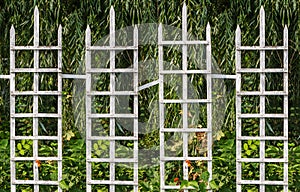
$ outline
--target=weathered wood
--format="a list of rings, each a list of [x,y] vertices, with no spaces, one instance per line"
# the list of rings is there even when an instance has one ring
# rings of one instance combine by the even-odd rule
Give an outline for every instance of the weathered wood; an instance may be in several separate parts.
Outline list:
[[[289,111],[288,103],[289,103],[288,99],[288,86],[289,88],[288,81],[288,65],[289,67],[288,58],[288,29],[286,25],[285,24],[284,31],[284,35],[283,39],[284,47],[286,47],[286,49],[284,51],[283,60],[284,66],[283,66],[285,70],[283,76],[283,83],[284,85],[283,90],[287,95],[284,95],[283,108],[284,106],[284,115],[285,113],[288,117],[288,109]],[[284,184],[284,192],[288,192],[288,155],[289,151],[288,146],[288,136],[289,132],[288,123],[288,118],[285,118],[284,121],[283,130],[284,128],[284,136],[286,139],[284,142],[284,159],[286,160],[284,163],[284,177],[283,179],[286,184],[285,186]]]
[[[110,131],[109,135],[112,137],[116,136],[115,135],[115,120],[116,108],[115,110],[116,104],[115,106],[116,99],[115,95],[113,95],[115,91],[116,83],[115,81],[116,77],[115,73],[110,73],[110,91],[112,94],[110,97],[110,113],[112,116],[110,119]],[[109,152],[111,161],[110,164],[110,183],[111,181],[110,187],[110,191],[114,192],[115,190],[115,167],[116,165],[114,161],[115,160],[115,156],[116,150],[115,152],[116,147],[115,142],[116,141],[112,140],[110,142],[110,150]],[[110,22],[109,41],[109,45],[111,48],[115,47],[115,12],[113,7],[111,7],[110,12]],[[112,49],[108,52],[110,52],[110,69],[112,70],[116,68],[115,65],[115,54],[116,54],[115,50]]]
[[[16,147],[15,143],[15,139],[12,138],[15,137],[15,117],[14,119],[15,111],[15,97],[14,95],[10,95],[10,138],[11,136],[10,143],[10,166],[11,186],[11,190],[12,192],[16,192],[16,186],[14,183],[16,179],[16,172],[15,161],[12,159],[16,157],[15,151],[15,147]],[[15,30],[13,24],[10,30],[10,78],[10,93],[14,93],[15,91],[15,74],[13,71],[15,68],[15,51],[11,49],[15,46]]]
[[[37,7],[35,7],[34,14],[34,38],[33,42],[35,47],[39,47],[39,11]],[[39,105],[38,96],[34,94],[33,99],[33,115],[37,115],[39,113],[38,111]],[[34,74],[33,86],[33,90],[34,92],[38,92],[39,88],[39,75],[36,71]],[[33,136],[37,136],[38,134],[38,128],[39,122],[38,124],[39,119],[38,118],[34,116],[33,119]],[[39,67],[39,50],[34,50],[34,69],[38,69]],[[33,143],[33,155],[34,159],[38,160],[38,140],[34,140]],[[34,172],[33,170],[34,176],[34,181],[38,181],[39,179],[39,171],[37,163],[34,163]],[[39,192],[39,185],[35,184],[34,185],[34,191]]]
[[[240,51],[236,49],[235,57],[236,63],[236,159],[237,157],[236,166],[236,180],[237,186],[236,190],[237,192],[241,192],[242,191],[242,187],[240,183],[242,176],[242,167],[241,163],[237,160],[242,158],[241,157],[242,141],[238,139],[241,135],[241,120],[239,117],[241,114],[241,98],[240,94],[241,90],[241,72],[240,74],[241,66],[241,53]],[[235,39],[235,43],[236,47],[240,47],[241,45],[241,31],[239,25],[238,25],[236,30]]]
[[[91,105],[92,100],[90,95],[88,95],[91,91],[91,86],[92,82],[91,77],[91,51],[87,50],[86,49],[85,57],[86,85],[86,94],[87,94],[85,98],[86,116],[86,190],[88,191],[92,191],[92,187],[89,183],[91,182],[92,178],[92,168],[91,164],[89,160],[91,159],[92,142],[90,139],[92,130],[91,119],[89,118],[91,115],[91,109],[92,103]],[[86,30],[85,37],[85,46],[90,48],[91,44],[91,31],[89,25],[88,25]]]

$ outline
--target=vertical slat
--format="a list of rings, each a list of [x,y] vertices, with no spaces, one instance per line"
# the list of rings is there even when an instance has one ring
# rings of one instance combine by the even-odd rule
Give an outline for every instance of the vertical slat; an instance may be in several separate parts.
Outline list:
[[[162,34],[162,25],[160,22],[158,29],[158,54],[159,74],[159,117],[160,137],[160,191],[163,192],[165,191],[165,162],[161,159],[163,159],[165,154],[164,149],[164,131],[163,133],[164,125],[164,105],[163,101],[164,97],[164,78],[162,73],[163,69],[163,45],[161,45],[163,39]]]
[[[182,69],[184,72],[184,74],[182,74],[182,99],[185,101],[188,99],[188,89],[187,62],[187,45],[183,43],[182,48]],[[185,3],[183,4],[182,13],[182,38],[183,42],[187,42],[187,8]],[[184,130],[188,129],[188,104],[185,102],[182,104],[182,108],[183,114],[182,112],[183,124],[183,128]],[[188,160],[188,139],[189,133],[185,132],[182,133],[183,141],[183,155],[184,159]],[[184,160],[183,165],[183,178],[184,180],[188,180],[189,174],[188,166],[186,162]],[[186,192],[189,190],[184,190],[184,192]]]
[[[138,99],[138,49],[134,50],[134,58],[133,62],[134,74],[134,91],[136,94],[134,97],[134,113],[136,117],[135,116],[134,123],[134,137],[137,138],[138,138],[138,117],[137,119],[138,113],[138,104],[139,106]],[[134,143],[134,157],[135,161],[134,166],[134,183],[137,185],[134,185],[134,192],[138,192],[138,140],[135,140]],[[138,29],[136,25],[134,27],[133,46],[138,47]]]
[[[241,45],[241,31],[239,26],[238,24],[236,31],[235,37],[236,49],[235,60],[236,58],[236,174],[237,192],[241,192],[242,188],[240,183],[242,178],[241,161],[240,163],[241,155],[242,146],[241,141],[239,138],[241,135],[241,120],[239,117],[241,114],[241,94],[240,96],[241,88],[241,72],[240,74],[241,66],[241,53],[238,49]]]
[[[210,174],[209,180],[212,180],[212,139],[213,141],[212,132],[212,79],[211,75],[212,71],[212,63],[211,56],[212,58],[211,51],[211,30],[210,25],[208,22],[206,29],[206,40],[208,43],[208,45],[206,47],[206,69],[208,72],[206,76],[207,88],[207,98],[209,101],[209,103],[207,103],[207,130],[208,128],[207,137],[207,156],[209,160],[208,161],[208,171]],[[209,191],[213,191],[211,190],[209,189]]]
[[[39,45],[39,11],[36,5],[34,12],[34,47],[38,47]],[[38,72],[34,72],[33,90],[34,92],[38,92],[39,88],[39,76]],[[34,94],[33,99],[33,114],[36,115],[38,114],[38,96]],[[33,135],[34,137],[38,136],[38,119],[37,117],[33,117]],[[38,69],[39,67],[39,50],[34,50],[34,69]],[[38,140],[34,140],[33,143],[33,156],[36,161],[38,157]],[[37,181],[39,180],[39,172],[37,163],[34,163],[34,180]],[[34,191],[37,192],[39,191],[39,185],[35,183],[34,187]]]
[[[58,126],[57,124],[58,132],[58,181],[62,180],[62,26],[60,25],[59,24],[58,33],[58,46],[61,47],[58,51],[58,92],[59,92],[58,99],[58,104],[57,108],[59,118],[58,119]],[[58,188],[58,192],[62,192],[62,190],[59,186]]]
[[[14,48],[15,44],[15,30],[13,24],[10,30],[10,116],[10,164],[11,184],[11,192],[15,192],[16,190],[16,186],[14,183],[16,179],[15,161],[13,160],[15,157],[15,138],[14,140],[15,132],[15,116],[14,118],[15,110],[15,97],[13,93],[15,92],[15,72],[13,72],[15,68],[15,52],[13,48]]]
[[[286,47],[286,51],[285,49],[283,54],[284,64],[284,69],[285,71],[283,75],[284,79],[284,92],[288,94],[288,29],[286,25],[285,24],[284,31],[284,47]],[[284,135],[287,139],[287,140],[284,141],[284,157],[285,161],[284,166],[284,182],[287,183],[288,183],[288,141],[288,119],[289,118],[284,118]],[[285,95],[284,98],[284,113],[286,117],[288,116],[288,95]],[[284,192],[288,192],[288,185],[285,185],[284,188]]]
[[[115,180],[115,161],[114,163],[115,155],[115,140],[111,140],[110,143],[110,181],[113,183]],[[115,115],[115,95],[113,95],[115,91],[115,73],[113,72],[111,73],[110,74],[110,91],[112,95],[110,97],[110,114],[113,116]],[[110,12],[110,47],[114,47],[115,45],[115,14],[114,9],[115,8],[111,7]],[[111,70],[115,69],[115,52],[114,50],[110,50],[110,68]],[[110,136],[113,137],[115,136],[115,118],[113,117],[111,119],[110,117]],[[111,183],[110,187],[110,191],[113,192],[115,191],[115,185]]]
[[[261,74],[260,72],[260,94],[261,92],[260,99],[260,114],[263,115],[265,114],[265,97],[263,94],[265,91],[265,72],[264,74],[265,66],[265,52],[264,50],[260,50],[260,68],[262,72]],[[265,141],[261,139],[260,144],[260,181],[263,182],[265,181],[265,165],[264,161],[265,155]],[[261,7],[260,12],[260,47],[264,47],[265,45],[265,14],[264,9],[265,8]],[[264,137],[265,135],[265,118],[260,118],[260,137]],[[265,191],[265,186],[264,184],[260,184],[260,191]]]
[[[87,49],[91,46],[91,31],[89,26],[87,26],[86,33],[85,41],[86,47],[86,53],[85,57],[86,67],[86,180],[87,191],[89,192],[93,190],[92,189],[90,183],[92,179],[91,177],[92,173],[91,168],[91,161],[90,163],[91,156],[92,144],[90,139],[91,137],[91,119],[89,118],[91,115],[91,97],[89,93],[91,92],[91,53],[92,52]]]

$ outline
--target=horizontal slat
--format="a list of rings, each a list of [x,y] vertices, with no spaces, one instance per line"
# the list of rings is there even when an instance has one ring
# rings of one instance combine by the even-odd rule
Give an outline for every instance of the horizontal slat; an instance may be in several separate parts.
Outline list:
[[[92,114],[87,118],[138,118],[138,115],[132,114]]]
[[[175,99],[165,99],[161,102],[164,103],[208,103],[213,102],[207,99],[189,99],[185,100]]]
[[[162,41],[157,44],[159,45],[208,45],[208,41],[207,41],[191,40],[189,41]]]
[[[194,189],[195,191],[195,188],[190,186],[191,187],[183,187],[181,188],[180,185],[173,185],[175,186],[169,185],[167,185],[163,187],[163,189],[182,189],[180,190],[187,189]]]
[[[57,68],[17,68],[12,70],[11,71],[11,72],[20,73],[28,73],[26,72],[31,73],[57,73],[62,72],[62,70]]]
[[[92,68],[91,71],[87,71],[87,73],[94,73],[92,74],[101,73],[137,73],[139,72],[135,69],[131,68],[119,68],[115,69],[103,68]]]
[[[18,113],[14,114],[11,114],[12,119],[13,117],[18,118],[24,118],[28,117],[29,118],[33,117],[44,118],[42,117],[49,118],[61,118],[58,114],[52,113],[40,113],[36,114],[30,113]]]
[[[15,136],[10,138],[13,140],[58,140],[58,137],[56,136]]]
[[[118,96],[119,95],[126,95],[124,96],[129,95],[138,95],[138,93],[136,93],[133,91],[117,91],[113,92],[105,91],[93,91],[89,93],[86,94],[89,95],[93,96],[96,95],[107,95],[109,96],[114,95]]]
[[[36,181],[30,180],[16,180],[11,182],[13,183],[11,184],[17,184],[22,185],[20,184],[24,185],[23,184],[40,185],[59,185],[59,181],[48,181],[40,180]]]
[[[38,158],[30,157],[15,157],[10,159],[13,161],[33,161],[37,160],[44,161],[49,161],[47,160],[52,161],[59,161],[63,160],[58,158],[59,157],[36,157]]]
[[[0,75],[0,79],[10,79],[11,76],[9,75]]]
[[[282,46],[266,46],[262,47],[258,46],[238,46],[235,48],[239,51],[244,50],[260,50],[264,51],[273,50],[288,50],[288,47]]]
[[[138,159],[130,158],[117,158],[113,159],[107,158],[90,158],[92,159],[87,159],[88,162],[109,162],[113,163],[111,162],[120,163],[137,163],[138,161]]]
[[[283,140],[288,140],[288,137],[280,136],[282,137],[278,136],[244,136],[236,138],[239,140],[263,140],[261,141],[268,140],[274,141],[276,140],[285,141]]]
[[[117,181],[101,180],[91,180],[86,183],[93,185],[91,184],[97,185],[95,184],[100,185],[138,185],[138,183],[133,181]]]
[[[62,47],[60,46],[15,46],[11,47],[11,50],[62,50]]]
[[[86,79],[86,75],[74,74],[62,74],[62,78],[69,79]]]
[[[212,74],[211,77],[217,79],[236,79],[236,75],[232,75],[220,74]]]
[[[115,137],[111,136],[92,136],[86,139],[89,140],[130,140],[135,141],[133,140],[138,140],[138,138],[133,136],[113,136]]]
[[[188,133],[203,132],[208,132],[208,129],[206,128],[190,128],[186,129],[180,128],[165,128],[160,131],[165,132],[175,132],[184,133]]]
[[[288,73],[288,70],[283,68],[268,68],[261,70],[263,69],[257,68],[242,68],[242,69],[235,71],[238,73]]]
[[[238,116],[238,118],[286,118],[289,116],[286,114],[240,114],[236,116]]]
[[[265,92],[257,91],[243,91],[235,93],[238,95],[259,95],[263,96],[264,95],[266,96],[271,95],[287,95],[289,94],[283,91],[263,91]]]
[[[116,46],[112,47],[108,46],[90,46],[86,47],[86,50],[89,51],[94,51],[92,50],[97,51],[95,50],[103,51],[118,50],[137,50],[138,48],[138,46]]]
[[[208,157],[161,157],[161,161],[183,161],[187,160],[194,161],[209,161],[213,160],[208,158]]]
[[[278,162],[283,163],[287,163],[288,161],[287,159],[279,158],[262,158],[264,159],[256,158],[240,158],[242,159],[237,159],[238,162],[252,162],[256,163],[254,162],[261,163],[259,162],[266,163],[276,163]]]
[[[187,71],[181,70],[164,70],[159,73],[161,74],[175,74],[173,75],[178,74],[207,74],[211,73],[207,70],[185,70]]]
[[[16,92],[11,92],[11,95],[62,95],[62,93],[57,91],[40,91],[36,92],[32,91],[14,91]]]
[[[247,184],[252,185],[250,184],[255,185],[288,185],[288,182],[280,181],[267,181],[251,180],[242,180],[238,182],[238,184],[249,185]]]

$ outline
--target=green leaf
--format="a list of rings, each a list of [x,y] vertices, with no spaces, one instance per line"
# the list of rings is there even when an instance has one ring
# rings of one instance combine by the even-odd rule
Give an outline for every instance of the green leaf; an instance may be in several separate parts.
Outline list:
[[[31,146],[27,144],[26,144],[22,146],[24,147],[24,148],[28,150],[32,147]]]
[[[22,144],[20,143],[17,144],[17,149],[20,150],[22,150]]]
[[[197,189],[199,189],[199,186],[197,181],[193,180],[194,181],[189,181],[188,185],[193,187]]]
[[[246,143],[245,142],[243,146],[244,150],[246,150],[247,152],[248,148],[248,144]]]
[[[25,151],[23,149],[18,152],[22,155],[25,155]]]
[[[254,150],[257,150],[257,146],[253,144],[249,146],[251,147],[250,148]]]
[[[199,191],[202,192],[206,192],[207,190],[206,189],[207,187],[205,183],[203,182],[201,182],[199,186]]]
[[[248,156],[251,155],[251,151],[249,150],[248,150],[245,152]]]
[[[93,146],[94,150],[98,150],[98,144],[96,143],[95,142]]]
[[[8,145],[8,139],[4,139],[0,141],[0,149],[6,149],[6,148]]]
[[[59,187],[63,189],[69,189],[69,187],[64,180],[61,180],[59,183]]]
[[[180,187],[181,189],[188,186],[188,181],[186,180],[182,180],[181,183]]]
[[[214,180],[213,180],[209,182],[209,185],[211,189],[218,189],[218,185],[216,184]]]
[[[104,144],[103,144],[99,147],[103,150],[107,150],[107,146]]]
[[[96,150],[95,153],[98,157],[99,156],[101,155],[101,151],[100,150]]]
[[[209,178],[209,174],[210,175],[208,171],[204,172],[201,174],[201,179],[206,182],[208,182]]]
[[[249,146],[250,145],[252,144],[252,140],[248,140],[247,142]]]

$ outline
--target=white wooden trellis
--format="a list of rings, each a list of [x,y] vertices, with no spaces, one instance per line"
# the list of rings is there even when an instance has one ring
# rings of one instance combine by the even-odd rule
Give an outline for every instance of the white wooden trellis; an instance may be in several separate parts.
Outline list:
[[[86,34],[86,131],[86,151],[87,191],[92,191],[92,185],[106,184],[110,186],[109,191],[115,191],[115,185],[132,185],[135,192],[138,192],[138,31],[137,26],[134,27],[133,38],[133,46],[115,46],[115,13],[113,7],[110,8],[110,36],[109,46],[91,46],[91,32],[89,26],[87,27]],[[91,122],[93,118],[110,118],[110,136],[106,137],[92,136],[91,133],[92,129]],[[110,114],[96,114],[91,112],[92,105],[92,101],[91,97],[97,95],[108,95],[110,98]],[[134,136],[115,136],[115,128],[116,118],[121,118],[119,117],[133,119]],[[129,50],[133,50],[133,69],[116,69],[115,62],[116,52],[117,50],[122,51]],[[110,147],[109,158],[91,158],[92,144],[92,140],[106,140],[110,142]],[[110,91],[95,91],[91,90],[92,84],[92,80],[91,76],[92,74],[110,73]],[[110,68],[92,68],[91,63],[91,51],[105,51],[106,49],[110,54]],[[116,180],[115,175],[116,163],[133,163],[134,174],[133,181],[124,181]],[[116,96],[133,95],[134,101],[133,114],[121,114],[116,112]],[[93,162],[108,162],[110,165],[109,174],[110,180],[96,180],[92,179],[92,170],[91,163]],[[121,73],[133,73],[133,91],[116,91],[116,72]],[[116,153],[116,141],[120,141],[123,140],[129,140],[134,141],[133,158],[119,158],[115,157]]]
[[[92,185],[109,185],[109,191],[116,191],[116,185],[132,185],[134,191],[138,191],[138,91],[146,87],[156,84],[156,81],[138,88],[138,31],[136,26],[134,27],[133,40],[133,46],[115,46],[115,14],[112,7],[110,11],[110,40],[109,46],[91,46],[91,32],[88,26],[86,32],[86,75],[62,74],[62,26],[58,27],[58,46],[39,46],[39,13],[36,6],[34,13],[34,46],[15,46],[15,30],[12,25],[10,32],[10,75],[0,75],[0,79],[10,79],[10,122],[11,136],[10,141],[11,149],[10,153],[11,173],[11,191],[17,191],[16,185],[30,184],[34,186],[34,191],[39,191],[40,185],[57,185],[59,191],[63,191],[58,185],[62,178],[62,78],[86,79],[86,85],[86,183],[87,191],[92,191]],[[164,41],[161,23],[158,30],[159,79],[160,127],[160,190],[179,189],[179,186],[165,185],[165,161],[178,161],[183,163],[183,179],[188,180],[188,167],[185,161],[188,160],[192,161],[197,160],[207,161],[207,168],[210,173],[210,181],[212,177],[212,78],[225,78],[236,79],[236,124],[237,191],[242,191],[242,186],[251,184],[259,185],[260,191],[265,191],[267,185],[282,185],[284,191],[288,192],[288,28],[284,28],[283,46],[265,46],[265,17],[263,7],[260,11],[260,46],[241,46],[241,32],[238,26],[236,32],[236,75],[230,75],[212,74],[210,27],[208,23],[206,30],[206,40],[202,41],[187,40],[187,9],[184,3],[182,11],[182,41]],[[205,74],[207,85],[207,99],[188,99],[187,87],[188,74]],[[188,128],[188,105],[192,103],[203,103],[207,105],[207,127],[200,130],[196,128]],[[163,47],[169,45],[182,45],[182,70],[163,70]],[[168,103],[180,103],[183,107],[183,128],[164,128],[164,105]],[[188,157],[188,134],[194,132],[205,132],[207,136],[207,157]],[[188,70],[187,57],[187,49],[189,45],[206,45],[206,70]],[[172,100],[164,99],[164,78],[165,74],[177,74],[182,76],[182,89],[183,97],[179,100]],[[183,134],[183,157],[165,157],[164,136],[166,132],[178,132]],[[36,160],[43,161],[49,160],[57,161],[58,176],[57,181],[49,181],[39,180],[39,170]],[[38,127],[39,119],[44,117],[57,118],[57,126],[58,132],[57,136],[38,136]],[[134,119],[134,135],[129,137],[121,136],[115,136],[115,119],[120,117]],[[133,114],[117,114],[115,109],[116,95],[132,95],[134,99],[134,105]],[[244,114],[241,110],[242,103],[241,96],[255,95],[260,97],[260,114]],[[38,98],[43,95],[57,95],[57,113],[38,113]],[[282,181],[270,181],[265,178],[266,162],[278,162],[283,163],[284,176]],[[110,114],[98,114],[92,113],[92,97],[97,95],[108,95],[110,99]],[[34,51],[34,68],[15,68],[15,54],[17,50]],[[260,51],[260,68],[241,68],[241,54],[243,50]],[[260,91],[241,91],[242,82],[240,77],[245,73],[258,73],[260,77]],[[283,118],[283,123],[284,136],[265,136],[265,124],[266,118]],[[91,136],[92,126],[91,121],[96,118],[110,118],[110,136]],[[134,91],[116,91],[115,73],[124,73],[133,73]],[[116,69],[115,60],[117,50],[123,51],[128,50],[133,50],[133,69]],[[134,174],[133,181],[117,181],[115,176],[116,163],[133,163]],[[57,157],[39,157],[38,152],[38,142],[42,140],[53,140],[58,142]],[[246,118],[260,118],[260,136],[243,136],[241,121]],[[110,68],[95,68],[91,66],[91,51],[110,51]],[[57,73],[57,81],[58,89],[50,91],[39,91],[39,79],[40,73]],[[39,55],[40,51],[57,51],[58,57],[58,68],[39,68]],[[260,158],[242,158],[242,142],[248,140],[260,140]],[[33,73],[33,91],[15,91],[16,82],[15,78],[15,73]],[[283,158],[265,158],[265,141],[274,141],[272,140],[283,141],[284,145],[283,152]],[[283,50],[283,68],[265,68],[265,51]],[[283,96],[283,114],[267,114],[265,110],[266,96]],[[17,180],[15,163],[21,161],[33,162],[33,180]],[[110,145],[109,158],[92,158],[92,143],[95,139],[109,141]],[[19,95],[33,96],[33,113],[15,113],[15,98]],[[92,91],[92,74],[101,74],[110,73],[110,91]],[[243,162],[250,162],[260,163],[259,180],[242,180],[242,166]],[[110,175],[108,180],[93,180],[92,175],[92,162],[105,162],[110,163],[109,169]],[[265,84],[266,73],[283,73],[283,90],[266,91]],[[116,158],[116,141],[129,140],[134,141],[133,158]],[[16,118],[33,118],[33,136],[16,136]],[[33,140],[33,157],[16,157],[16,140]],[[183,190],[188,192],[190,187]]]
[[[288,192],[288,30],[286,25],[284,28],[283,46],[265,46],[265,13],[263,7],[260,8],[260,46],[241,46],[241,31],[238,25],[236,32],[236,108],[236,161],[237,183],[237,190],[238,192],[242,191],[242,185],[259,185],[259,190],[263,192],[266,190],[266,185],[283,185],[283,192]],[[252,69],[254,68],[242,68],[241,63],[241,50],[246,50],[253,51],[258,50],[260,53],[260,68]],[[264,164],[272,161],[273,163],[280,162],[284,164],[283,169],[284,170],[283,181],[272,181],[266,180],[265,175],[266,166]],[[260,79],[260,91],[242,91],[241,88],[242,87],[241,76],[244,73],[259,73]],[[284,122],[283,127],[284,136],[265,136],[265,128],[266,118],[282,118]],[[270,95],[275,96],[283,96],[283,114],[267,114],[265,110],[266,96]],[[260,112],[257,114],[244,114],[241,109],[242,105],[242,96],[259,96],[260,100],[260,104],[259,106]],[[248,140],[259,140],[260,144],[260,151],[259,158],[242,158],[242,141],[246,141]],[[259,118],[259,125],[260,131],[259,136],[242,136],[242,118]],[[265,57],[265,51],[282,50],[283,52],[283,68],[266,68]],[[266,73],[283,73],[283,90],[270,91],[266,91],[265,84]],[[275,140],[284,142],[283,158],[266,158],[265,141],[273,141]],[[259,163],[259,180],[244,180],[242,177],[242,163]]]
[[[159,100],[160,122],[160,191],[164,191],[170,189],[180,189],[180,186],[168,185],[165,184],[166,180],[165,176],[165,163],[168,161],[180,161],[183,165],[183,180],[189,180],[189,169],[187,161],[207,161],[207,169],[210,174],[209,179],[210,181],[212,178],[212,79],[211,46],[210,25],[207,23],[206,32],[206,40],[202,41],[192,41],[188,40],[187,23],[187,8],[185,2],[182,9],[182,41],[163,41],[163,33],[162,24],[159,25],[158,34],[159,79]],[[165,70],[163,63],[163,45],[182,45],[182,70]],[[196,103],[207,104],[207,128],[189,128],[188,123],[188,104],[193,104]],[[188,99],[188,74],[202,74],[206,76],[207,90],[207,94],[206,99]],[[188,57],[187,51],[188,45],[205,45],[206,49],[206,69],[202,70],[188,70],[187,56]],[[182,99],[170,100],[164,98],[164,74],[178,74],[182,76]],[[188,153],[188,139],[189,133],[195,133],[198,132],[204,132],[207,136],[207,157],[191,157]],[[165,132],[182,133],[183,145],[183,157],[167,157],[165,154]],[[183,128],[169,128],[164,126],[165,118],[165,105],[169,103],[177,103],[182,104],[182,110]],[[187,192],[192,187],[186,187],[183,192]],[[208,186],[208,191],[213,191],[209,188]]]
[[[16,185],[20,185],[29,184],[34,185],[34,191],[39,192],[39,185],[54,185],[58,186],[59,182],[62,178],[62,27],[59,25],[58,32],[58,46],[39,46],[39,12],[37,6],[34,11],[34,46],[15,46],[15,30],[13,26],[11,27],[10,34],[10,135],[10,143],[11,149],[10,153],[11,173],[11,191],[16,191]],[[39,179],[39,161],[48,161],[46,160],[57,161],[57,170],[58,174],[57,181],[47,181]],[[51,118],[57,118],[57,136],[39,136],[38,131],[39,118],[44,117]],[[33,68],[15,68],[15,52],[19,50],[26,51],[34,50],[34,64]],[[40,113],[38,109],[38,98],[43,95],[52,95],[57,96],[57,113]],[[15,78],[16,73],[34,73],[33,86],[33,91],[16,91],[15,88],[16,83]],[[39,68],[39,51],[57,51],[58,57],[58,64],[57,68]],[[33,180],[18,180],[16,177],[16,169],[15,165],[17,161],[24,161],[33,162]],[[50,73],[57,73],[57,90],[45,91],[39,91],[39,77],[40,73]],[[20,95],[21,96],[27,95],[28,96],[33,96],[33,113],[15,113],[15,97]],[[33,136],[15,136],[16,128],[16,118],[33,118]],[[58,145],[57,150],[57,156],[47,157],[40,157],[38,151],[39,151],[38,142],[42,140],[52,140],[57,141]],[[15,149],[16,147],[16,140],[33,140],[33,157],[16,157]],[[62,191],[60,187],[58,187],[58,191]]]

